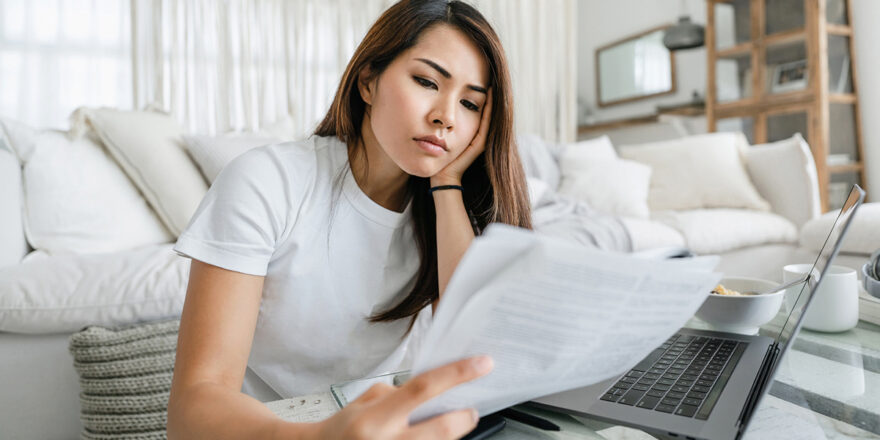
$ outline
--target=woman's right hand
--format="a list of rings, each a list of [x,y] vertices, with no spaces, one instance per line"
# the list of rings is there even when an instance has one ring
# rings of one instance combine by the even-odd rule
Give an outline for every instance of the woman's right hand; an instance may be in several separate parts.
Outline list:
[[[313,426],[313,439],[458,439],[474,429],[478,420],[477,412],[472,409],[454,411],[434,417],[413,425],[409,424],[409,414],[423,403],[453,387],[488,374],[493,369],[493,360],[487,356],[479,356],[454,362],[424,373],[412,378],[400,387],[383,384],[376,384],[332,417]]]

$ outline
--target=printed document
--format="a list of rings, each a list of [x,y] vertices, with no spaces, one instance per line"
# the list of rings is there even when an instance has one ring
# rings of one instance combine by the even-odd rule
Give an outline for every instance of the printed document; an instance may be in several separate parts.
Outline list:
[[[538,397],[603,381],[628,370],[678,330],[689,320],[721,278],[721,274],[713,272],[719,257],[702,257],[667,260],[648,260],[629,255],[596,250],[507,225],[493,224],[472,243],[457,267],[415,356],[412,371],[414,375],[466,357],[488,354],[495,360],[495,368],[489,375],[454,388],[422,405],[412,414],[411,421],[416,422],[448,411],[473,407],[483,415]]]

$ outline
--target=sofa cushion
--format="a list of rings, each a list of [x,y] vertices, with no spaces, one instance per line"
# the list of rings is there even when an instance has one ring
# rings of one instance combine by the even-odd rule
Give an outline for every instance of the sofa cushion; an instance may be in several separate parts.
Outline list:
[[[563,149],[559,160],[561,169],[566,166],[582,167],[589,164],[619,159],[613,145],[608,137],[603,135],[597,138],[577,142],[565,145]]]
[[[23,227],[22,210],[22,202],[21,167],[17,159],[10,150],[5,149],[2,137],[2,130],[0,130],[0,207],[0,244],[0,268],[19,263],[22,258],[29,251]]]
[[[183,135],[184,146],[186,150],[198,166],[208,183],[212,183],[225,165],[239,155],[255,147],[281,142],[280,138],[256,134],[235,134],[231,135],[210,136],[198,135]]]
[[[624,217],[649,218],[648,195],[650,184],[651,168],[637,162],[619,159],[612,159],[607,161],[593,162],[563,162],[563,176],[559,189],[559,193],[584,201],[596,210],[606,214]]]
[[[0,331],[23,333],[51,333],[76,331],[88,325],[116,325],[179,316],[183,305],[189,270],[189,262],[172,251],[172,243],[142,247],[120,252],[101,254],[48,256],[38,251],[25,258],[25,262],[16,266],[0,269]]]
[[[771,243],[795,243],[797,239],[797,229],[793,223],[785,218],[773,213],[739,209],[702,209],[687,211],[666,211],[653,213],[653,218],[677,230],[684,236],[687,247],[697,254],[714,254],[745,247]]]
[[[667,141],[619,147],[620,157],[641,162],[650,166],[652,170],[650,191],[648,201],[651,211],[700,209],[705,208],[741,208],[768,211],[770,204],[760,196],[750,180],[741,157],[742,149],[741,135],[734,133],[708,133]]]
[[[146,111],[127,111],[105,108],[98,109],[80,108],[71,117],[73,125],[82,125],[86,122],[100,138],[111,154],[140,190],[174,237],[178,236],[186,226],[207,191],[208,187],[196,166],[186,153],[182,144],[182,129],[172,117],[162,113]]]
[[[676,230],[662,223],[648,219],[632,218],[620,218],[630,235],[632,243],[632,251],[636,252],[644,250],[657,248],[684,247],[686,244],[684,237]]]
[[[585,202],[595,209],[605,214],[623,217],[646,218],[650,215],[647,202],[651,171],[650,167],[633,161],[619,159],[608,137],[602,136],[598,138],[579,142],[565,146],[560,158],[561,181],[558,189],[560,193]]]
[[[87,136],[71,141],[65,132],[53,130],[37,130],[4,118],[0,122],[0,131],[4,132],[11,148],[21,162],[24,211],[22,218],[27,239],[34,248],[43,250],[51,255],[112,252],[139,246],[171,242],[173,238],[125,174],[104,150],[99,141]]]
[[[869,255],[880,248],[880,203],[868,203],[861,205],[853,218],[839,252],[845,253]],[[824,243],[833,224],[839,214],[839,209],[824,214],[806,223],[801,230],[800,243],[802,247],[818,252]]]
[[[532,134],[525,134],[516,137],[518,151],[526,176],[530,178],[535,178],[544,182],[554,191],[558,188],[560,179],[560,172],[557,155],[559,147],[557,145],[547,142],[539,136]]]
[[[797,133],[790,138],[771,143],[755,145],[747,148],[745,154],[748,171],[752,181],[758,191],[771,205],[772,211],[792,220],[799,228],[809,220],[818,216],[820,212],[820,204],[816,166],[808,145],[800,134]]]

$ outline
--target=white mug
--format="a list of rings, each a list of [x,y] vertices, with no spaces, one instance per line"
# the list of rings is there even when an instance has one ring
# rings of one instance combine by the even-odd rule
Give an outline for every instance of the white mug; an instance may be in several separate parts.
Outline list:
[[[856,327],[859,318],[858,305],[858,279],[856,270],[847,267],[831,265],[828,269],[818,289],[804,318],[803,327],[813,330],[825,332],[841,332]],[[783,267],[783,281],[787,283],[804,277],[813,264],[793,264]],[[786,308],[790,313],[804,284],[799,284],[785,291],[785,300]]]

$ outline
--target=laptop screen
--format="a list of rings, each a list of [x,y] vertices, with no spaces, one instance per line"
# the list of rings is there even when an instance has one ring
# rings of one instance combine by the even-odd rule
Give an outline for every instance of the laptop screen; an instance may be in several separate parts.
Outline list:
[[[841,243],[841,237],[847,228],[856,209],[863,199],[865,194],[858,185],[854,185],[828,235],[810,272],[807,282],[800,284],[801,288],[791,310],[776,339],[776,344],[780,351],[784,352],[788,343],[800,322],[806,306],[814,293],[819,282],[825,274],[831,259],[836,255]]]

